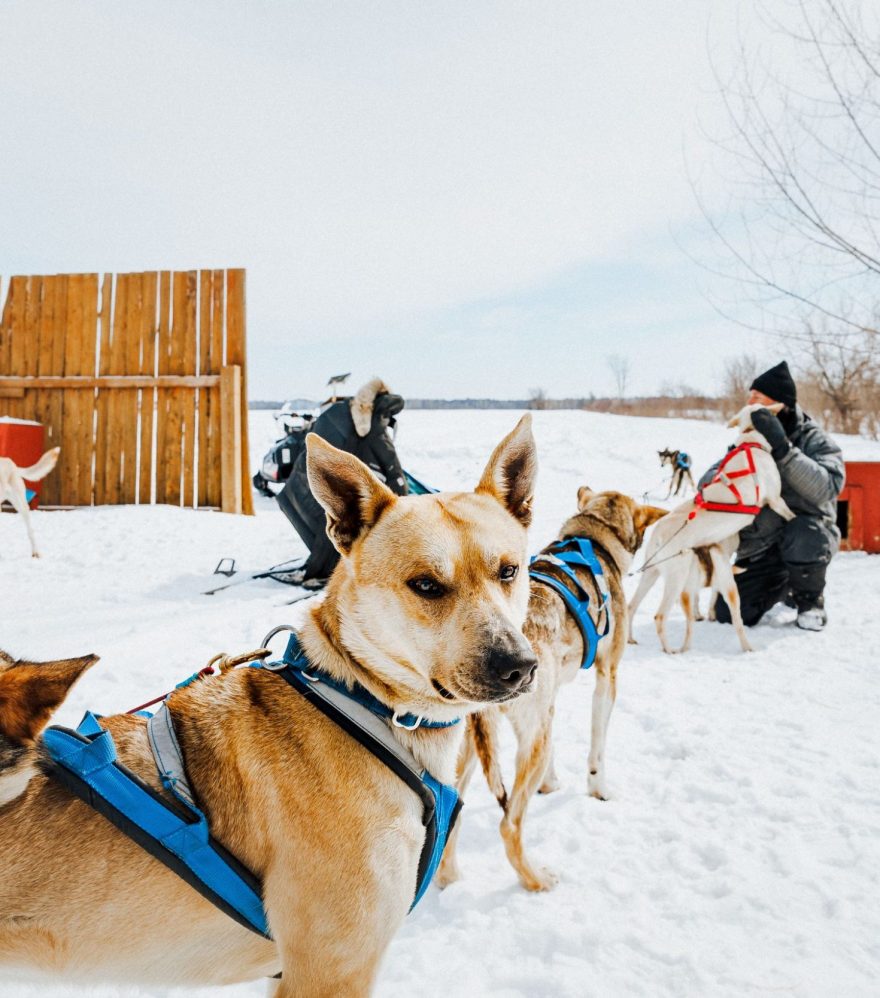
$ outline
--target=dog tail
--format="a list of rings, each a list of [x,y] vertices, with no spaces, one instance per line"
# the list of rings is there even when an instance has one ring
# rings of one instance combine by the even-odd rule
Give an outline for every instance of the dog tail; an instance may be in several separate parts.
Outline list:
[[[60,453],[60,447],[55,447],[44,453],[38,461],[30,467],[19,469],[22,479],[29,481],[38,481],[42,479],[52,471],[56,464]]]
[[[497,732],[497,712],[490,709],[478,714],[469,715],[468,722],[475,749],[489,787],[502,809],[506,812],[508,800],[506,790],[503,781],[497,749],[498,745]]]

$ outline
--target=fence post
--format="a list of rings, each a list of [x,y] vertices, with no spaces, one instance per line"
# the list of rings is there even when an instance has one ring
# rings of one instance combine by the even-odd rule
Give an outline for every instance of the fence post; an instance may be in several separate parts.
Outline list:
[[[221,430],[221,507],[223,512],[242,513],[242,474],[241,377],[241,367],[237,365],[222,366],[220,382]]]

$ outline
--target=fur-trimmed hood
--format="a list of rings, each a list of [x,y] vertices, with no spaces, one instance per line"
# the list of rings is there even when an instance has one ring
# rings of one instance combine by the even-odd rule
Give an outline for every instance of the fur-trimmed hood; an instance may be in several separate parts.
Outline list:
[[[356,433],[361,437],[366,437],[370,431],[375,400],[378,395],[391,392],[386,384],[379,378],[373,378],[359,389],[350,402],[351,413]]]

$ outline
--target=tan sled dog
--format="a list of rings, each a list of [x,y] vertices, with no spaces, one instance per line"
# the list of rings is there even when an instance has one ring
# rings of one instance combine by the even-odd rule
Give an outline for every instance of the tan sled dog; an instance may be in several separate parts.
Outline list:
[[[22,517],[31,545],[32,558],[39,557],[32,525],[24,481],[40,481],[54,469],[60,453],[60,447],[55,447],[46,452],[32,467],[20,468],[9,458],[0,457],[0,507],[6,499]]]
[[[42,772],[32,776],[26,790],[0,809],[0,968],[35,969],[91,981],[213,986],[283,973],[274,993],[278,996],[359,996],[371,993],[383,954],[413,901],[424,831],[422,802],[387,767],[274,673],[245,666],[176,690],[168,700],[193,790],[210,821],[212,835],[261,879],[273,943],[243,928]],[[321,603],[313,609],[298,635],[312,665],[345,684],[359,682],[391,709],[443,722],[526,692],[533,684],[537,661],[521,630],[528,604],[526,538],[537,458],[527,416],[494,452],[475,492],[397,497],[355,458],[310,435],[308,469],[312,490],[327,512],[329,534],[342,556]],[[452,783],[464,724],[441,728],[391,729],[394,735],[437,780]],[[142,719],[119,715],[104,719],[125,765],[158,791],[160,787]],[[39,707],[12,682],[15,713],[30,718],[29,738],[43,722]]]
[[[583,660],[584,644],[581,632],[559,594],[543,582],[532,580],[528,615],[524,631],[539,658],[535,695],[469,717],[469,734],[459,759],[458,787],[464,793],[478,756],[490,786],[504,812],[500,828],[507,855],[525,889],[535,891],[551,889],[557,881],[551,872],[535,867],[525,853],[522,838],[526,809],[535,790],[550,792],[558,787],[552,759],[551,733],[555,701],[560,686],[575,680]],[[584,486],[578,492],[579,512],[564,523],[558,538],[581,537],[589,539],[602,566],[609,593],[610,631],[599,643],[594,665],[596,683],[593,697],[588,786],[590,795],[604,800],[608,795],[605,779],[605,745],[607,726],[616,696],[616,671],[627,644],[626,602],[621,582],[648,526],[667,513],[664,509],[640,505],[618,492],[596,493]],[[506,715],[517,737],[516,777],[509,797],[503,785],[498,758],[496,726],[500,713]],[[460,877],[455,856],[457,829],[452,834],[436,879],[443,886]],[[576,570],[590,597],[590,610],[595,622],[602,602],[597,583],[587,569]]]

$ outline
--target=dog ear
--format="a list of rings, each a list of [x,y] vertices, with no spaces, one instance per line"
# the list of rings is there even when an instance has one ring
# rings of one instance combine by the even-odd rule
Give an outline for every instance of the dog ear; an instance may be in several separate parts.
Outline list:
[[[729,428],[734,428],[740,426],[740,414],[739,412],[731,418],[726,425]]]
[[[517,519],[526,527],[531,521],[535,479],[537,472],[537,451],[531,428],[531,415],[526,413],[516,426],[497,446],[492,454],[475,491],[479,494],[486,494],[495,498]]]
[[[577,503],[579,511],[584,511],[590,500],[595,493],[589,486],[585,485],[580,487],[579,488],[577,494]]]
[[[633,515],[634,526],[639,536],[643,535],[646,529],[652,524],[668,513],[670,511],[658,507],[648,506],[638,506]]]
[[[313,495],[326,512],[328,536],[340,554],[347,555],[356,539],[375,524],[383,511],[395,502],[395,494],[376,478],[369,468],[353,455],[336,448],[315,433],[306,436],[308,481]]]
[[[54,710],[65,700],[71,687],[84,671],[99,660],[94,654],[78,658],[41,663],[13,662],[6,655],[0,663],[0,732],[14,742],[29,746],[45,726]]]

